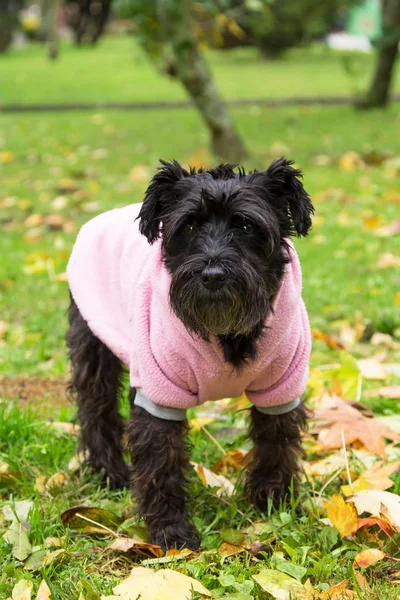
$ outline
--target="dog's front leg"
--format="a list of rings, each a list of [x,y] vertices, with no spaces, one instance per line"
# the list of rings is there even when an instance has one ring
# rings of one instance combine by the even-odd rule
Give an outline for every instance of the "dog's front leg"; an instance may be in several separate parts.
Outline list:
[[[134,390],[131,390],[131,416],[128,426],[128,438],[132,459],[132,472],[131,477],[132,491],[138,502],[139,513],[147,524],[152,542],[161,546],[165,549],[172,547],[180,548],[185,546],[196,550],[199,546],[199,535],[187,516],[186,507],[188,497],[186,473],[189,467],[189,456],[188,427],[187,420],[175,421],[153,416],[143,408],[134,404]]]
[[[263,413],[253,406],[251,410],[251,423],[249,433],[254,445],[253,459],[249,466],[249,471],[247,479],[247,488],[251,501],[259,510],[266,512],[268,505],[268,499],[272,500],[275,507],[279,507],[280,502],[288,499],[291,480],[297,475],[300,467],[300,459],[303,454],[301,443],[301,433],[306,427],[308,412],[304,405],[300,404],[297,408],[285,414],[275,415]]]

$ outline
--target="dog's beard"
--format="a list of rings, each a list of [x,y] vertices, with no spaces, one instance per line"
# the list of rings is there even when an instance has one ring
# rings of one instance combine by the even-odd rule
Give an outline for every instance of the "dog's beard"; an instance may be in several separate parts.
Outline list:
[[[203,285],[193,261],[189,261],[181,266],[173,273],[170,292],[170,301],[172,308],[188,330],[206,339],[211,335],[219,336],[248,334],[265,318],[270,309],[270,296],[262,279],[250,265],[231,265],[224,263],[225,267],[230,275],[229,280],[223,288],[212,292],[206,289]]]

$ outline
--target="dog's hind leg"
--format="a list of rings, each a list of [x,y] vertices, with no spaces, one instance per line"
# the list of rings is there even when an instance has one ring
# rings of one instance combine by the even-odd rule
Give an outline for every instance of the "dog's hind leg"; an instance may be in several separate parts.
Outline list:
[[[118,406],[119,395],[121,391],[123,368],[119,359],[97,338],[93,335],[72,298],[69,313],[69,330],[66,338],[72,370],[72,376],[69,389],[77,404],[80,427],[80,449],[86,453],[88,465],[98,472],[103,471],[110,480],[111,487],[116,488],[129,485],[129,467],[124,461],[122,448],[123,420],[119,413]]]
[[[249,470],[246,483],[249,496],[252,502],[259,510],[266,512],[268,507],[268,499],[272,500],[275,507],[279,507],[280,503],[288,500],[291,481],[297,476],[300,469],[300,460],[303,454],[301,443],[301,434],[306,428],[308,412],[304,405],[300,404],[297,408],[285,414],[275,415],[262,413],[253,406],[251,412],[250,437],[254,443],[253,459],[248,468]]]
[[[180,548],[185,546],[196,550],[199,546],[199,537],[186,512],[186,505],[188,497],[186,473],[189,467],[189,457],[188,426],[187,421],[173,421],[153,416],[142,407],[134,405],[135,390],[131,389],[131,418],[127,428],[129,444],[131,449],[132,471],[131,479],[132,491],[138,502],[139,513],[144,519],[148,527],[152,542],[161,546],[165,549],[172,547]]]

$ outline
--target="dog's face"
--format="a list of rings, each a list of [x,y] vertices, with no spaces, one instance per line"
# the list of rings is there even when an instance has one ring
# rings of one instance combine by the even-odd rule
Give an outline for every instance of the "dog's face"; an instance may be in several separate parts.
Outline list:
[[[221,165],[212,170],[187,171],[176,162],[168,163],[164,162],[148,188],[140,214],[140,230],[152,244],[161,234],[164,263],[172,275],[170,298],[172,308],[188,329],[208,339],[210,335],[220,336],[249,334],[264,320],[271,308],[274,297],[279,287],[287,257],[284,241],[293,234],[306,235],[311,226],[312,204],[300,181],[301,173],[293,168],[288,160],[278,159],[266,171],[247,174],[242,170],[235,172],[231,165]]]

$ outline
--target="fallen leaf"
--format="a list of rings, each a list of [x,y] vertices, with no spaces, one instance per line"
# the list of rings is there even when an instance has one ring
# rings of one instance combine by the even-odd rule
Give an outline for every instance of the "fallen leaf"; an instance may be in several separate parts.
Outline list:
[[[312,327],[311,331],[314,339],[325,343],[329,348],[334,349],[344,349],[343,344],[337,339],[326,333]]]
[[[384,365],[375,359],[371,358],[366,359],[361,359],[357,361],[359,367],[364,378],[369,379],[385,379],[389,376],[385,369]]]
[[[263,569],[256,575],[252,576],[261,587],[265,591],[278,600],[291,600],[291,598],[295,598],[298,600],[312,600],[313,596],[304,586],[295,579],[277,570]]]
[[[228,452],[212,466],[212,473],[228,473],[230,470],[239,471],[246,466],[249,460],[249,454],[247,451],[240,449],[233,449]]]
[[[108,529],[117,527],[122,523],[123,519],[111,511],[106,509],[96,507],[76,506],[64,511],[61,515],[61,519],[64,525],[69,527],[82,533],[98,533],[107,534],[111,532],[106,530]]]
[[[376,229],[374,233],[380,237],[391,237],[400,233],[400,219],[389,224]]]
[[[156,557],[160,557],[165,555],[160,546],[152,544],[131,538],[119,537],[107,548],[123,552],[127,552],[141,550],[146,550],[152,555]]]
[[[64,473],[60,472],[61,473],[56,473],[51,476],[46,483],[45,487],[48,492],[53,493],[61,488],[66,486],[69,482],[68,476]]]
[[[345,469],[346,465],[346,458],[342,452],[335,454],[331,454],[324,458],[318,461],[314,461],[310,462],[304,461],[303,463],[303,467],[306,473],[309,475],[320,477],[331,475],[339,469]]]
[[[44,221],[44,215],[40,214],[33,214],[26,218],[24,222],[24,226],[31,228],[32,227],[34,228],[42,225]]]
[[[41,570],[43,565],[43,560],[46,555],[46,549],[42,548],[33,551],[31,555],[27,559],[24,564],[24,568],[28,570],[33,572]]]
[[[31,600],[31,595],[33,584],[31,581],[24,580],[20,580],[14,587],[12,591],[12,600]]]
[[[357,169],[364,168],[365,164],[362,158],[358,153],[353,151],[349,151],[344,154],[339,158],[338,163],[339,170],[347,172],[353,171]]]
[[[6,542],[12,545],[12,555],[19,560],[23,561],[30,555],[32,551],[32,547],[29,540],[27,529],[21,523],[17,522],[13,522],[9,528],[8,528],[3,537]]]
[[[198,417],[190,420],[189,423],[190,427],[195,431],[199,431],[205,426],[215,421],[215,417]]]
[[[353,564],[354,567],[359,566],[357,567],[365,568],[374,564],[380,561],[385,558],[385,554],[380,550],[375,548],[371,548],[365,550],[358,553],[355,558]]]
[[[56,562],[60,560],[62,556],[66,553],[65,549],[59,549],[45,555],[42,561],[42,566],[43,568],[48,566],[54,562]]]
[[[245,551],[245,547],[238,545],[234,545],[227,542],[223,542],[219,548],[219,553],[225,556],[226,557],[228,557],[236,555]]]
[[[61,544],[61,540],[62,542],[64,538],[65,540],[65,536],[60,537],[62,538],[53,537],[55,536],[50,536],[45,539],[46,548],[47,547],[49,548],[55,546],[55,547],[59,547]]]
[[[0,163],[5,164],[10,164],[14,159],[14,153],[10,151],[6,150],[1,152],[0,153]]]
[[[350,502],[345,501],[341,495],[335,494],[332,498],[330,503],[326,501],[324,503],[331,523],[340,533],[341,537],[345,537],[353,535],[357,529],[358,514],[354,505]]]
[[[51,592],[44,578],[41,582],[37,593],[36,600],[51,600]]]
[[[399,267],[400,265],[400,257],[396,256],[389,252],[386,252],[380,257],[376,265],[378,269],[384,269],[388,268]]]
[[[329,408],[321,408],[315,412],[315,421],[313,427],[313,431],[318,432],[318,442],[323,446],[324,450],[330,450],[342,448],[343,444],[343,435],[345,440],[346,445],[355,444],[361,444],[370,452],[386,459],[385,446],[385,438],[395,441],[400,441],[400,435],[382,423],[377,419],[366,416],[351,403],[347,402],[336,396],[326,397],[331,404]]]
[[[386,519],[391,526],[398,532],[400,532],[400,496],[386,491],[370,490],[364,490],[353,495],[346,499],[346,502],[353,504],[360,516],[364,513],[368,513],[376,517]]]
[[[46,492],[46,488],[45,484],[46,482],[46,478],[43,474],[38,475],[38,476],[35,481],[34,490],[38,491],[40,493],[44,493]]]
[[[400,385],[393,385],[391,386],[384,386],[380,388],[374,392],[374,396],[376,394],[382,397],[387,398],[396,399],[400,399]]]
[[[222,475],[218,475],[213,472],[202,465],[192,462],[192,464],[203,485],[207,487],[218,488],[216,494],[219,495],[233,495],[234,491],[234,486],[227,478]]]
[[[369,528],[374,526],[378,526],[388,537],[393,538],[392,533],[393,533],[393,529],[388,522],[382,519],[370,517],[371,518],[359,518],[358,521],[357,530],[364,528]]]
[[[348,590],[348,580],[343,580],[343,581],[335,585],[324,591],[318,595],[318,600],[345,600],[349,598],[353,598],[356,597],[352,591]],[[348,595],[350,591],[352,595]]]
[[[128,177],[131,181],[138,183],[143,182],[149,182],[153,174],[151,170],[148,166],[142,165],[135,165],[130,171]]]
[[[189,600],[192,596],[192,589],[205,596],[211,596],[211,593],[201,584],[193,578],[170,569],[163,569],[156,572],[149,568],[141,567],[137,567],[132,569],[130,576],[117,586],[113,588],[114,596],[101,596],[101,600],[110,600],[123,597],[124,600],[158,600]]]
[[[175,548],[171,548],[166,555],[159,558],[153,558],[142,560],[141,563],[142,566],[149,566],[172,563],[176,563],[177,561],[184,560],[189,556],[193,556],[194,552],[184,547],[182,550],[176,550]]]
[[[33,506],[33,502],[29,500],[24,500],[20,501],[16,501],[11,505],[7,505],[2,508],[3,514],[6,520],[16,522],[20,522],[24,523],[28,521],[28,516],[30,511]]]

